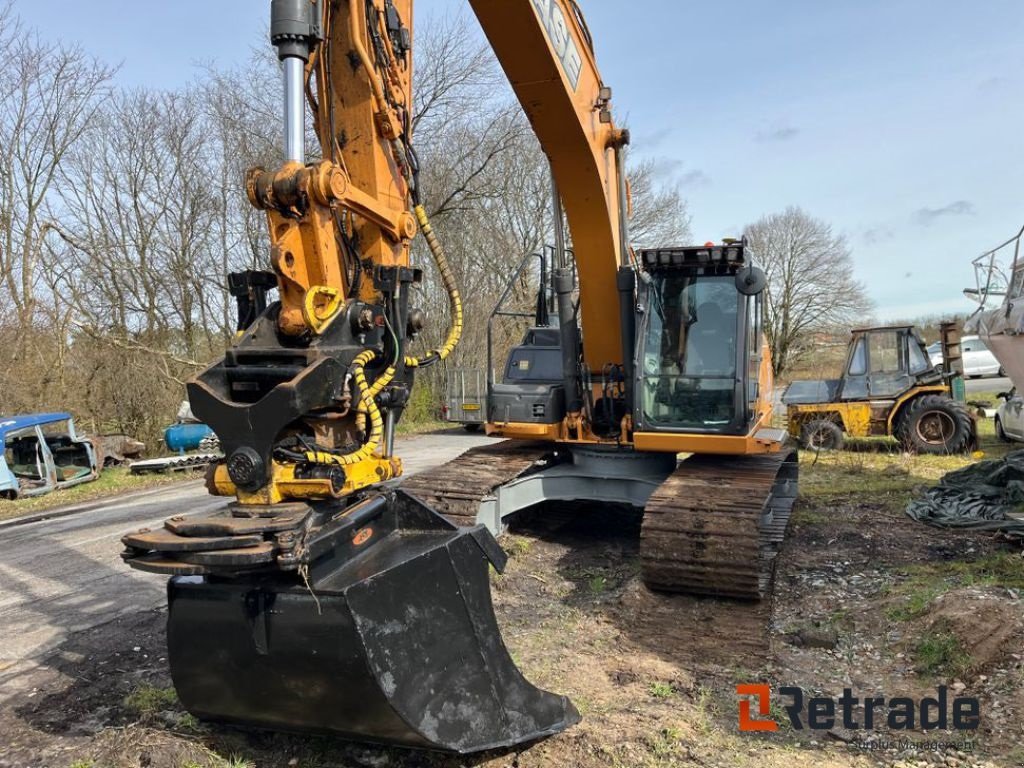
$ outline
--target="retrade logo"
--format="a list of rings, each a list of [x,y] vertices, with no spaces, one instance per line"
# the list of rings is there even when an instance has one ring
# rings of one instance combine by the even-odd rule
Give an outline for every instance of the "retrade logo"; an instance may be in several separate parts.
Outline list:
[[[736,687],[737,694],[742,697],[752,697],[758,704],[758,714],[762,719],[754,720],[751,714],[751,700],[747,698],[741,698],[739,702],[739,730],[743,732],[774,732],[780,728],[774,720],[766,719],[770,714],[770,687],[766,684],[741,684]]]
[[[882,696],[856,698],[851,689],[845,689],[838,699],[826,697],[807,697],[800,687],[780,687],[781,707],[793,730],[831,731],[839,722],[847,730],[872,730],[885,725],[892,731],[933,730],[975,731],[979,726],[981,717],[979,699],[971,697],[949,698],[947,686],[938,686],[936,697],[926,697],[920,700],[901,697],[889,698]],[[771,690],[768,684],[743,684],[735,686],[738,697],[739,730],[743,732],[773,732],[779,730],[779,722],[771,716]]]
[[[542,21],[552,46],[574,91],[578,86],[582,70],[582,58],[578,47],[571,33],[569,23],[560,5],[558,0],[533,0],[534,6]]]

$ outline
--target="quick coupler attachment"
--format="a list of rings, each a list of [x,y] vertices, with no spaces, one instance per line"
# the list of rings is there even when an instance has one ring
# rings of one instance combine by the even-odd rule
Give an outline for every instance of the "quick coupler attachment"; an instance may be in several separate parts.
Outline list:
[[[489,567],[504,568],[505,556],[484,527],[458,528],[412,497],[400,492],[371,500],[382,507],[370,523],[337,539],[293,573],[283,571],[172,577],[169,584],[168,645],[172,677],[182,704],[201,719],[276,730],[330,733],[358,741],[461,753],[509,747],[557,733],[580,721],[569,699],[534,688],[515,666],[500,636],[490,596]]]

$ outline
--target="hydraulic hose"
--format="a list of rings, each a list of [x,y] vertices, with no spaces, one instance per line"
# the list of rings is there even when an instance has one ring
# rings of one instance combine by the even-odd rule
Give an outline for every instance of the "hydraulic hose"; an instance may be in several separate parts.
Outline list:
[[[366,350],[354,359],[351,370],[355,384],[359,391],[361,405],[370,419],[371,429],[369,440],[358,450],[343,456],[322,452],[308,452],[305,457],[308,462],[318,464],[337,464],[343,466],[350,466],[371,458],[377,450],[383,436],[384,422],[371,387],[367,383],[365,367],[375,359],[377,353],[373,350]]]
[[[422,358],[407,357],[405,361],[406,367],[415,368],[425,367],[446,359],[452,354],[461,339],[464,327],[463,305],[460,292],[443,248],[435,235],[425,208],[419,204],[413,209],[433,257],[449,299],[451,315],[451,324],[446,341],[439,349],[432,350]]]
[[[374,350],[366,350],[354,359],[351,370],[359,395],[361,410],[369,417],[371,424],[370,438],[362,447],[352,453],[341,456],[334,454],[314,451],[306,453],[306,460],[312,463],[350,466],[370,458],[376,451],[383,437],[384,423],[376,399],[394,379],[397,373],[397,366],[393,364],[380,374],[372,386],[367,383],[365,368],[378,356]],[[460,292],[443,248],[435,235],[426,212],[422,205],[417,205],[414,210],[439,272],[449,298],[452,321],[445,343],[438,349],[432,350],[423,358],[405,357],[405,365],[411,368],[425,367],[448,358],[457,346],[464,330],[464,319],[463,306]]]

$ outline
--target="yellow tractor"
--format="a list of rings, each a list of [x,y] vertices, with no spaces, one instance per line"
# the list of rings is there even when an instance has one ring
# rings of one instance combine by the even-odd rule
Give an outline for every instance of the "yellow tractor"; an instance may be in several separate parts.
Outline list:
[[[853,330],[842,378],[793,382],[782,397],[787,409],[788,431],[805,448],[816,450],[839,450],[847,435],[854,437],[888,436],[897,438],[906,451],[927,454],[947,454],[969,451],[976,445],[976,425],[966,406],[952,397],[951,380],[955,373],[943,374],[932,364],[921,336],[913,326],[890,326]],[[956,358],[958,343],[954,341],[948,348]]]

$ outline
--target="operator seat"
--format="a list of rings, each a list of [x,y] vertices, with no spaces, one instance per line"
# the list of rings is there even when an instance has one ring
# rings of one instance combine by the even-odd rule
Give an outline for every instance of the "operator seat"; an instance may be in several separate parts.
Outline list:
[[[685,360],[686,375],[720,376],[732,376],[735,372],[735,318],[730,318],[715,302],[705,302],[698,307],[696,314],[696,322],[690,327]]]

